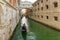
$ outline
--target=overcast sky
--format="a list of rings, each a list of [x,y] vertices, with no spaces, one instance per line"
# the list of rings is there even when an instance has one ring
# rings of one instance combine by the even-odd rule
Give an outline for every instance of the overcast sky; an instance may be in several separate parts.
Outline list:
[[[20,0],[23,1],[29,1],[33,3],[37,0]]]

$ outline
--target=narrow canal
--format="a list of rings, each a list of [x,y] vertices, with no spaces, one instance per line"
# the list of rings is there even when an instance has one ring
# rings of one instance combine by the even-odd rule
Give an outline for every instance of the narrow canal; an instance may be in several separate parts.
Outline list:
[[[24,17],[20,20],[20,21],[16,27],[16,28],[11,38],[11,40],[37,40],[35,38],[35,34],[33,32],[29,31],[29,27],[28,18]],[[22,26],[24,25],[24,23],[27,29],[27,35],[25,35],[25,32],[22,36]],[[25,36],[27,37],[22,37]]]
[[[60,40],[60,32],[48,27],[48,26],[42,24],[35,21],[31,19],[28,19],[29,25],[29,31],[30,29],[29,33],[30,31],[33,35],[34,33],[35,39],[36,40]],[[21,33],[21,28],[20,30],[21,26],[21,22],[19,22],[18,25],[17,25],[15,30],[11,38],[11,40],[23,40]]]

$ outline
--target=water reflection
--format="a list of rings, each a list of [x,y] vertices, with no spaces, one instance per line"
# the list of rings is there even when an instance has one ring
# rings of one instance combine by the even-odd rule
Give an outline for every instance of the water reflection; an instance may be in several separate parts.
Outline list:
[[[36,37],[34,33],[33,32],[29,32],[27,35],[27,40],[36,40]]]

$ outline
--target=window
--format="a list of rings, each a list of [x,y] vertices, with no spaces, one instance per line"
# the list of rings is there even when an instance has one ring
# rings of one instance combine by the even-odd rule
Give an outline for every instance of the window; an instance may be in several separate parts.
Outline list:
[[[39,11],[39,8],[38,9]]]
[[[41,7],[41,10],[43,10],[43,7]]]
[[[47,19],[50,17],[46,16],[46,20]]]
[[[41,17],[42,18],[43,18],[42,14]]]
[[[38,16],[39,18],[39,15]]]
[[[43,3],[43,0],[41,0],[41,3]]]
[[[39,3],[38,4],[39,6]]]
[[[58,3],[56,2],[54,2],[54,7],[58,7]]]
[[[48,5],[46,5],[46,9],[48,9]]]
[[[57,21],[58,19],[58,17],[54,16],[54,20]]]
[[[49,0],[45,0],[47,1]]]

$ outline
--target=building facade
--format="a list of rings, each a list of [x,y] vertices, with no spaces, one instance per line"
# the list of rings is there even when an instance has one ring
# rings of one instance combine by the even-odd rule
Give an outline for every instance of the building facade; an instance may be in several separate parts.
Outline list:
[[[31,18],[35,20],[43,23],[48,25],[52,27],[60,30],[60,0],[38,0],[34,3],[33,4],[33,9],[32,7],[33,12],[31,17],[30,15]]]
[[[0,0],[0,40],[9,40],[15,28],[19,21],[19,15],[18,4],[18,0]]]

